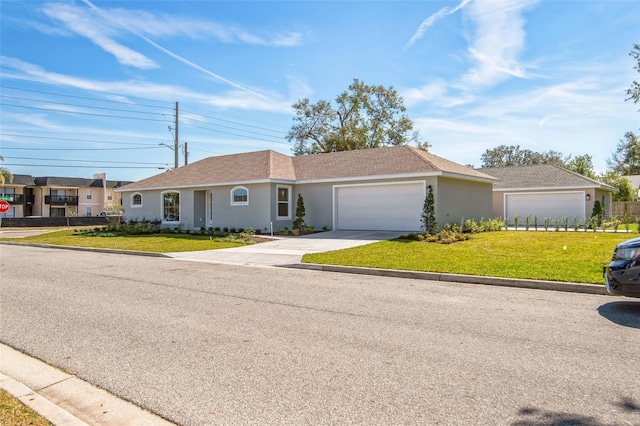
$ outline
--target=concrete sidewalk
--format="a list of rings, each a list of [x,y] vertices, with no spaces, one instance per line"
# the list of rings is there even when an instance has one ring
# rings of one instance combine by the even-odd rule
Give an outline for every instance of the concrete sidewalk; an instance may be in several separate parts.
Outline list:
[[[385,231],[331,231],[295,237],[274,237],[274,241],[234,248],[191,252],[166,253],[173,259],[236,265],[261,266],[277,266],[299,264],[303,254],[324,252],[344,249],[396,238],[404,233],[399,232]]]

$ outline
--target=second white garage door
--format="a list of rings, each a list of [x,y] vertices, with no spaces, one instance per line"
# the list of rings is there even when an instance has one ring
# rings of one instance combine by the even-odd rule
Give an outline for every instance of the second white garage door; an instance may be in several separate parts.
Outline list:
[[[336,229],[343,230],[382,230],[405,231],[420,231],[420,219],[425,197],[425,182],[409,182],[382,185],[367,185],[341,186],[335,188],[335,207]]]
[[[570,223],[574,223],[574,219],[577,215],[578,220],[585,218],[585,192],[544,193],[512,194],[505,194],[505,217],[509,218],[510,223],[513,223],[516,215],[520,218],[519,223],[523,225],[526,216],[538,217],[540,224],[544,223],[544,218],[561,219],[565,217],[569,218]]]

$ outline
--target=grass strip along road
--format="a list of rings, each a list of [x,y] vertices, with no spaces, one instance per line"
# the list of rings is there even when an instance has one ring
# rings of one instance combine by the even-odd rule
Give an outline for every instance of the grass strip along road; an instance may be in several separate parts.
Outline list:
[[[610,262],[615,244],[637,236],[637,234],[592,232],[553,232],[501,231],[473,234],[469,240],[448,245],[401,240],[386,241],[344,250],[304,255],[302,261],[310,263],[446,273],[569,282],[603,284],[603,266]]]

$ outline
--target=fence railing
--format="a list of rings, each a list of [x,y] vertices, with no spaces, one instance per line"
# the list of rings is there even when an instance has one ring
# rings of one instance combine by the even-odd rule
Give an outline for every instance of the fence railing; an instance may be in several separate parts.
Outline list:
[[[623,218],[625,214],[626,214],[632,218],[640,217],[640,201],[618,201],[612,203],[612,213],[614,217]]]

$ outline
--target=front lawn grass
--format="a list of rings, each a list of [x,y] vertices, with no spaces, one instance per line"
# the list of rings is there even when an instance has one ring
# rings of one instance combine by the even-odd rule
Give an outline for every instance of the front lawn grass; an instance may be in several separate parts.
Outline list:
[[[22,403],[16,398],[4,390],[0,389],[0,424],[4,425],[19,426],[50,426],[51,423],[31,409]]]
[[[0,241],[6,241],[23,242],[70,246],[128,250],[159,253],[197,251],[237,247],[249,244],[241,240],[233,241],[203,235],[162,233],[147,235],[130,235],[96,236],[79,234],[72,230],[63,230],[17,239],[4,238]]]
[[[603,266],[610,262],[615,244],[638,236],[639,234],[591,232],[553,232],[502,231],[473,234],[470,240],[447,245],[403,240],[386,241],[344,250],[305,255],[302,260],[307,263],[325,264],[461,274],[570,282],[603,284]]]

